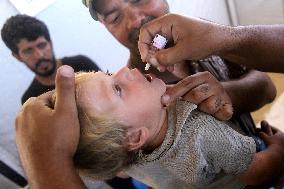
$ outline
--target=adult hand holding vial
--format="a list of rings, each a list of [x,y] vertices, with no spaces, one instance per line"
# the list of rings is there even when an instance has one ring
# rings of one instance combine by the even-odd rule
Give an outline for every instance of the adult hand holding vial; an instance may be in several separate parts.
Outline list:
[[[156,34],[151,44],[151,47],[149,52],[152,54],[153,54],[157,51],[161,49],[165,48],[165,47],[167,43],[167,39],[164,37],[158,34]],[[147,62],[146,66],[145,67],[145,71],[149,70],[151,64]]]
[[[190,18],[174,14],[168,14],[168,15],[158,18],[146,24],[141,28],[139,37],[138,46],[141,56],[142,62],[147,62],[153,65],[161,70],[165,70],[177,63],[186,60],[200,59],[209,56],[216,48],[207,43],[212,42],[213,45],[215,40],[219,40],[215,37],[215,32],[211,32],[215,29],[216,24],[210,22],[195,18]],[[170,43],[165,49],[161,48],[153,51],[154,41],[156,37],[156,34],[161,34],[158,36],[164,37]],[[160,41],[158,37],[156,41]]]
[[[139,37],[138,46],[141,56],[142,61],[147,62],[162,70],[185,60],[197,60],[204,59],[213,55],[216,55],[230,62],[251,68],[258,69],[262,71],[271,72],[284,73],[284,58],[283,54],[284,46],[284,25],[264,25],[240,26],[234,27],[222,25],[202,19],[190,17],[187,17],[175,14],[167,14],[167,15],[157,18],[146,24],[141,28]],[[151,53],[152,39],[158,33],[164,37],[170,42],[169,48],[159,50],[154,53]]]

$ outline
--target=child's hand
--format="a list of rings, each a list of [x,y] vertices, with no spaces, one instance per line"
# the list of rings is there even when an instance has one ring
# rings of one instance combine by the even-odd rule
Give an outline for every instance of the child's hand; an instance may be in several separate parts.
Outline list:
[[[269,124],[267,121],[262,121],[261,124],[261,129],[258,129],[259,134],[260,136],[268,146],[273,145],[277,146],[281,149],[283,150],[279,151],[280,154],[281,152],[284,156],[284,133],[278,129],[270,125]]]

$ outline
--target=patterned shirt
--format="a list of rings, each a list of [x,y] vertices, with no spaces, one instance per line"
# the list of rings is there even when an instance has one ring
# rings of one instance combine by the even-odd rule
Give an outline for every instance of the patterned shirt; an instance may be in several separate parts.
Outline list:
[[[245,184],[236,179],[235,176],[247,170],[256,152],[256,147],[253,139],[240,133],[239,128],[230,122],[222,122],[209,115],[196,110],[196,105],[183,101],[177,101],[177,104],[169,109],[168,114],[168,130],[165,138],[161,146],[153,151],[151,154],[142,154],[138,163],[126,171],[129,175],[157,189],[171,189],[176,188],[180,189],[195,188],[244,188]]]

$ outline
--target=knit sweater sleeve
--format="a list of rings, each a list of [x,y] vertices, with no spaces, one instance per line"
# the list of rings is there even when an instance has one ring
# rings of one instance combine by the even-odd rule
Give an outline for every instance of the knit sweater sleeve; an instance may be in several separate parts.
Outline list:
[[[243,135],[237,132],[231,128],[229,122],[222,122],[209,115],[203,113],[198,111],[194,111],[189,118],[188,118],[190,122],[200,125],[196,130],[196,140],[200,147],[200,152],[204,159],[207,165],[211,165],[211,171],[217,173],[223,171],[227,174],[237,175],[247,170],[252,161],[256,151],[255,143],[253,139],[249,137]]]

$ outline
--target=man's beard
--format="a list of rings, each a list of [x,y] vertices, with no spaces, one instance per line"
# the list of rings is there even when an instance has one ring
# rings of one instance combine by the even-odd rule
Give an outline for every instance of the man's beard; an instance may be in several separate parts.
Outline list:
[[[57,66],[56,63],[55,57],[53,56],[54,57],[50,60],[51,59],[41,59],[36,63],[35,68],[32,69],[33,72],[37,75],[43,77],[47,77],[51,75],[55,72]],[[44,67],[44,71],[41,71],[37,70],[41,67]],[[51,68],[49,68],[49,65],[51,65]]]
[[[139,53],[138,44],[139,36],[141,27],[145,24],[157,18],[158,17],[149,16],[147,17],[145,17],[141,22],[140,26],[137,28],[135,28],[129,33],[128,38],[129,43],[130,41],[131,46],[130,50],[132,51],[130,52],[135,52],[137,54],[141,54]]]

